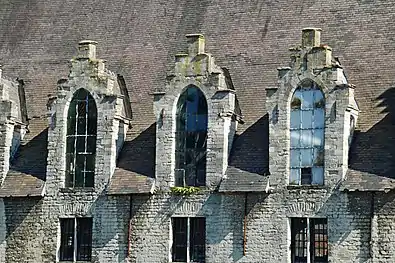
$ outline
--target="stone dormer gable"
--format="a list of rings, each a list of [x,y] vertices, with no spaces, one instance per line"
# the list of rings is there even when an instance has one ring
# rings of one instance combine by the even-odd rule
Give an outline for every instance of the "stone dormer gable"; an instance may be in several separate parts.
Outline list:
[[[96,57],[96,42],[86,40],[79,43],[77,56],[71,60],[70,72],[68,78],[59,80],[56,95],[49,104],[48,160],[47,173],[47,192],[59,188],[76,189],[93,188],[99,191],[104,189],[114,171],[116,159],[124,141],[127,130],[130,124],[131,116],[130,102],[123,77],[115,74],[105,67],[105,61]]]
[[[270,185],[284,186],[288,185],[297,186],[304,185],[333,186],[346,175],[348,163],[348,153],[353,131],[358,119],[358,106],[354,98],[354,86],[348,82],[338,58],[332,56],[332,48],[320,41],[321,29],[315,28],[304,28],[302,32],[302,44],[291,49],[291,66],[278,69],[279,87],[267,88],[267,108],[269,116],[269,157]]]
[[[15,81],[3,77],[1,67],[0,69],[0,143],[0,185],[2,184],[9,170],[10,164],[27,130],[28,122],[23,80]]]
[[[175,63],[173,71],[168,75],[165,88],[154,93],[154,110],[157,119],[156,138],[156,186],[162,188],[177,186],[204,186],[212,188],[218,185],[227,168],[228,158],[235,132],[237,128],[237,123],[241,121],[241,113],[229,71],[216,65],[213,56],[205,51],[205,40],[202,34],[191,34],[186,36],[188,45],[188,52],[175,55]]]

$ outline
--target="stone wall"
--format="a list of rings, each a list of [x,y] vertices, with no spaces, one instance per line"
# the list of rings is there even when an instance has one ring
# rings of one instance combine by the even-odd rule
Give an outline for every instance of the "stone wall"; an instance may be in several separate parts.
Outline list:
[[[286,190],[281,192],[270,194],[247,194],[247,221],[245,250],[247,255],[243,256],[243,250],[245,198],[245,194],[225,195],[204,193],[189,197],[181,197],[164,194],[150,197],[133,197],[131,243],[131,262],[170,262],[171,237],[170,233],[171,223],[171,217],[176,216],[206,216],[206,262],[289,262],[289,217],[323,217],[328,219],[329,249],[329,256],[330,262],[366,262],[370,256],[370,207],[369,198],[362,194],[328,193],[322,190]]]
[[[5,260],[6,263],[27,262],[32,263],[39,262],[43,262],[44,254],[48,253],[42,243],[48,235],[45,234],[47,220],[43,218],[42,213],[43,204],[42,200],[35,198],[5,198],[4,201],[7,231],[6,234],[6,240],[7,244]],[[52,237],[57,232],[51,232]]]

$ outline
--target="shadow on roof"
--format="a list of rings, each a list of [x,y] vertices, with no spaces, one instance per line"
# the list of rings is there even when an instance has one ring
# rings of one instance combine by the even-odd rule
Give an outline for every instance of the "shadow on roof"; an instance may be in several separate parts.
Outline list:
[[[232,147],[231,153],[229,159],[229,166],[234,167],[247,172],[262,175],[268,174],[268,159],[269,155],[268,148],[269,141],[268,140],[269,135],[268,124],[268,115],[266,114],[249,127],[242,133],[240,135],[236,134]]]
[[[148,128],[143,131],[131,140],[126,140],[121,151],[118,161],[117,168],[120,168],[138,175],[146,176],[151,178],[155,178],[155,162],[156,128],[156,123],[152,123]]]
[[[22,174],[27,174],[37,178],[43,181],[47,180],[46,179],[46,175],[47,157],[48,153],[47,149],[48,135],[48,128],[46,128],[37,135],[31,139],[25,144],[21,144],[14,158],[11,162],[9,174],[17,173]]]
[[[349,155],[349,165],[350,171],[347,179],[350,183],[354,183],[356,188],[360,190],[364,190],[393,187],[388,184],[395,186],[394,182],[389,181],[386,179],[395,179],[395,91],[395,87],[391,87],[375,99],[378,103],[376,107],[383,107],[382,113],[387,113],[386,116],[365,132],[355,131],[354,136]]]

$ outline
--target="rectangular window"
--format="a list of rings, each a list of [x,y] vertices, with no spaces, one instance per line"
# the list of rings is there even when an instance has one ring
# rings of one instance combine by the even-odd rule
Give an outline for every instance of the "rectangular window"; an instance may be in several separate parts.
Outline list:
[[[194,262],[205,263],[205,237],[206,233],[205,218],[199,217],[192,218],[182,217],[176,217],[172,219],[173,244],[172,247],[172,262]]]
[[[327,219],[323,218],[291,218],[291,263],[324,263],[328,262],[328,240],[327,223]]]
[[[92,245],[92,218],[64,218],[60,220],[61,237],[60,248],[60,261],[91,261]]]

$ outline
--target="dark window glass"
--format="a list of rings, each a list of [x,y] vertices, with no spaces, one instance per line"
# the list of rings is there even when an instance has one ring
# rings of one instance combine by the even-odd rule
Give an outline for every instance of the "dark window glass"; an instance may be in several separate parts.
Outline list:
[[[92,96],[84,89],[79,89],[74,95],[69,107],[67,121],[66,157],[66,187],[93,187],[94,183],[94,164],[96,148],[97,120],[97,111],[96,104]]]
[[[74,218],[69,219],[69,218],[65,219],[60,219],[61,234],[60,255],[60,260],[63,261],[73,261],[74,253]]]
[[[194,262],[205,263],[205,251],[206,229],[205,218],[198,217],[194,218],[186,218],[176,217],[172,219],[173,236],[172,257],[172,262]]]
[[[311,83],[311,85],[298,87],[295,91],[292,98],[290,108],[291,108],[290,115],[290,174],[289,183],[298,185],[303,184],[316,184],[320,185],[324,184],[324,139],[325,117],[325,102],[323,93],[315,83]]]
[[[77,260],[84,261],[90,261],[91,259],[92,247],[92,218],[77,218]]]
[[[190,218],[190,253],[191,261],[196,262],[204,262],[205,260],[205,238],[206,233],[205,222],[205,218],[201,218],[197,217],[199,218]]]
[[[201,90],[194,86],[190,86],[186,91],[182,93],[177,104],[176,144],[176,163],[175,182],[177,186],[182,186],[186,185],[193,186],[201,186],[205,185],[206,158],[207,140],[207,127],[208,123],[207,108],[207,102]],[[184,176],[184,178],[179,178],[180,176]],[[180,170],[184,170],[184,172],[180,172]]]
[[[304,184],[311,184],[312,180],[312,172],[311,167],[307,167],[309,168],[301,168],[301,182],[302,186]]]
[[[187,224],[188,218],[183,218],[179,217],[181,218],[172,218],[173,236],[172,257],[172,261],[175,262],[186,262],[187,260]]]
[[[328,240],[327,219],[325,218],[315,218],[310,220],[310,254],[311,262],[324,263],[328,262]]]
[[[305,218],[292,218],[291,221],[291,253],[292,263],[307,263],[307,219]]]
[[[307,263],[308,249],[309,245],[310,257],[309,263],[328,263],[328,241],[327,218],[291,218],[291,263]]]

